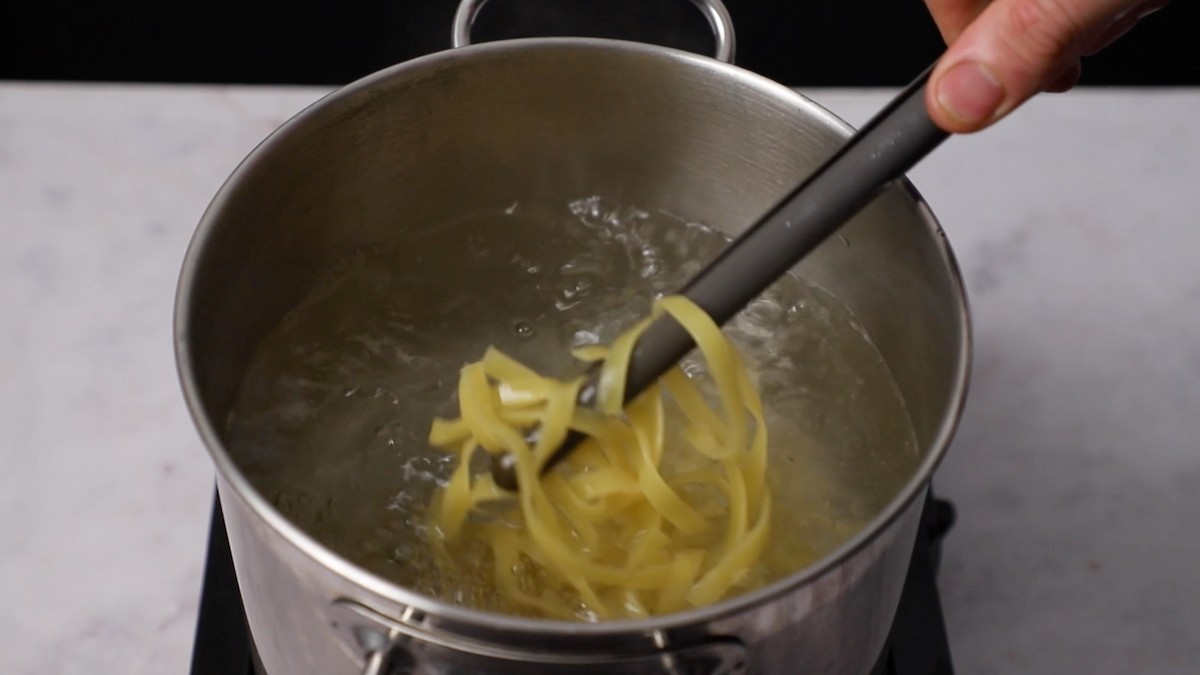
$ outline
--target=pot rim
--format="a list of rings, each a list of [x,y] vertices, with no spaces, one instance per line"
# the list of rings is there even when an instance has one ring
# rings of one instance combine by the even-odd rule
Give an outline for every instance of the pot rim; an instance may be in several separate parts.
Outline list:
[[[956,302],[953,309],[963,340],[955,357],[956,371],[950,406],[940,422],[928,453],[896,496],[855,535],[813,563],[764,587],[700,608],[642,619],[623,619],[590,623],[520,617],[453,605],[416,592],[366,570],[335,553],[285,518],[242,474],[220,440],[220,434],[205,414],[193,368],[193,356],[188,337],[193,327],[189,317],[195,276],[212,232],[243,176],[252,172],[264,157],[310,120],[399,76],[448,63],[470,60],[480,55],[518,51],[573,50],[634,53],[650,58],[683,62],[716,78],[730,79],[794,106],[846,137],[854,130],[844,120],[797,91],[749,71],[704,56],[660,46],[602,38],[547,37],[494,41],[434,53],[384,68],[326,94],[275,129],[246,156],[223,183],[202,216],[185,254],[176,291],[173,327],[177,371],[188,412],[221,477],[243,503],[300,553],[357,587],[388,601],[452,622],[549,637],[595,637],[666,630],[713,621],[745,611],[810,584],[833,571],[876,539],[926,488],[947,451],[962,416],[970,375],[972,332],[968,301],[958,262],[932,210],[906,177],[898,185],[913,201],[949,275]]]

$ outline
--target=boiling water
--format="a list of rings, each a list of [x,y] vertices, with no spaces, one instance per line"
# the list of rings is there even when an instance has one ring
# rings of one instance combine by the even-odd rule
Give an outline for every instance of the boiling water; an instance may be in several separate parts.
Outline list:
[[[490,555],[480,543],[457,553],[457,569],[439,569],[427,544],[426,509],[435,486],[450,475],[455,460],[430,448],[425,441],[432,416],[454,416],[457,370],[491,344],[546,374],[564,376],[577,372],[569,347],[609,341],[647,312],[654,295],[673,292],[725,246],[728,238],[702,225],[590,198],[558,207],[515,205],[405,235],[355,254],[331,271],[259,346],[246,373],[228,428],[229,448],[242,470],[282,513],[327,546],[366,569],[421,592],[470,607],[522,614],[492,591]],[[851,537],[894,496],[918,463],[915,441],[903,403],[881,357],[847,310],[830,295],[792,275],[777,283],[728,325],[727,332],[742,352],[765,402],[770,442],[769,483],[773,491],[772,538],[759,569],[743,581],[741,591],[797,571]],[[683,366],[692,375],[704,375],[701,361],[689,358]]]

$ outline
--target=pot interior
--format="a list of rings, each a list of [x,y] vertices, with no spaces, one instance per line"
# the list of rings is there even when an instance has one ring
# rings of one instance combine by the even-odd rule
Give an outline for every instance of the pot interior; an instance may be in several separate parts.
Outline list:
[[[374,573],[430,593],[404,574],[414,543],[405,500],[421,507],[426,496],[413,477],[445,465],[420,444],[431,412],[444,414],[458,366],[494,343],[551,371],[567,368],[566,349],[582,330],[609,339],[657,292],[667,292],[719,249],[722,239],[691,222],[734,236],[832,152],[847,130],[818,106],[746,72],[678,53],[617,43],[543,40],[521,46],[492,45],[407,64],[337,92],[282,127],[239,168],[206,214],[185,267],[180,302],[181,372],[199,417],[223,442],[212,449],[223,472],[244,474],[267,501],[316,539]],[[771,342],[763,354],[789,356],[790,370],[767,358],[758,376],[778,379],[779,397],[806,400],[780,409],[771,467],[778,493],[838,500],[844,517],[817,548],[791,547],[791,573],[833,550],[927,478],[957,416],[966,365],[965,304],[952,258],[932,218],[909,188],[893,187],[802,263],[784,289],[740,330],[741,342]],[[845,363],[841,378],[813,375],[814,364]],[[822,429],[818,420],[842,410],[843,421]],[[794,470],[787,454],[798,447],[808,453]],[[806,422],[787,423],[800,410]]]

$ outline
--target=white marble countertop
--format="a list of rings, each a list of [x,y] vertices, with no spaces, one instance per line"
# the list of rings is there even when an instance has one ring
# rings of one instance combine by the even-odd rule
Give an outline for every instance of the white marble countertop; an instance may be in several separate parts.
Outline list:
[[[956,667],[962,673],[1184,674],[1200,672],[1200,258],[1200,125],[1200,90],[1170,92],[1088,91],[1041,99],[998,128],[975,137],[953,139],[913,173],[957,249],[973,300],[977,348],[973,391],[958,439],[936,482],[939,492],[958,503],[960,520],[947,541],[941,584]],[[188,669],[213,486],[211,466],[190,426],[176,383],[170,337],[173,291],[184,248],[205,205],[234,165],[268,132],[321,93],[314,89],[0,84],[0,446],[6,459],[0,477],[0,673],[178,674]],[[809,91],[810,95],[853,122],[861,122],[886,99],[886,92]]]

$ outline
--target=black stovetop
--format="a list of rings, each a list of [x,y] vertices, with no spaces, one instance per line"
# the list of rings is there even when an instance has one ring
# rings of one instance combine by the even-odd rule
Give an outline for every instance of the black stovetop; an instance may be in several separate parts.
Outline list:
[[[940,558],[941,540],[954,522],[954,511],[951,503],[930,497],[926,503],[904,590],[886,647],[872,675],[953,675],[950,653],[935,577]],[[190,675],[252,675],[256,673],[253,652],[219,501],[214,501],[207,560]]]

